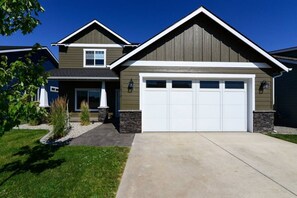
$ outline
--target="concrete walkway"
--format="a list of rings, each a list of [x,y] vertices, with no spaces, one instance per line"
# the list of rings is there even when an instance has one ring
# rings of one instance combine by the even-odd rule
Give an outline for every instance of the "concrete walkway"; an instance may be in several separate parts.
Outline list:
[[[75,145],[94,146],[131,146],[132,143],[134,138],[134,134],[120,134],[115,128],[113,124],[109,123],[107,124],[103,124],[78,137],[78,138],[73,139],[70,143],[70,145]]]
[[[119,189],[117,195],[118,198],[159,197],[224,197],[228,198],[249,197],[257,197],[261,198],[266,197],[272,198],[287,197],[296,197],[297,191],[297,145],[267,136],[261,134],[243,133],[145,133],[147,134],[136,134],[133,144]]]

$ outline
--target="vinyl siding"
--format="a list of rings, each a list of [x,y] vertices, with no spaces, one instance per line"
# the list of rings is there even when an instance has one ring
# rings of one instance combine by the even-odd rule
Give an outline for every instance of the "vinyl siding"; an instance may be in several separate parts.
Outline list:
[[[82,68],[83,66],[83,50],[85,48],[76,47],[67,47],[69,48],[63,47],[59,47],[59,68]],[[107,65],[108,65],[123,55],[123,49],[121,48],[97,48],[85,47],[86,50],[87,49],[106,49],[106,59]]]
[[[272,79],[269,74],[270,71],[258,69],[226,69],[218,68],[214,69],[208,68],[201,68],[169,67],[161,67],[155,66],[157,67],[128,67],[121,72],[121,76],[120,81],[121,92],[120,105],[122,110],[139,110],[139,92],[140,94],[139,85],[139,73],[153,73],[157,72],[162,73],[215,73],[238,74],[256,74],[255,85],[255,94],[256,110],[272,110]],[[270,85],[270,88],[266,90],[260,95],[259,90],[260,85],[263,80],[267,81]],[[132,78],[134,82],[134,89],[132,93],[129,93],[127,88],[129,82]]]

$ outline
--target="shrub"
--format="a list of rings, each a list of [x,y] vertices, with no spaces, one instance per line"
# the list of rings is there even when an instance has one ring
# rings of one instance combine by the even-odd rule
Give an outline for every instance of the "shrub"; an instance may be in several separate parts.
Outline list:
[[[44,123],[48,121],[48,113],[46,109],[38,106],[36,108],[36,112],[31,111],[30,115],[28,115],[29,122],[28,123],[33,126],[40,125],[38,124]],[[36,104],[39,105],[39,103]]]
[[[80,119],[81,125],[88,125],[90,124],[90,120],[89,105],[84,101],[82,101],[80,105],[81,111],[80,115]]]
[[[67,126],[66,125],[67,113],[66,111],[67,107],[66,98],[64,97],[59,97],[54,101],[52,102],[50,110],[50,119],[51,123],[53,126],[53,138],[56,139],[57,139],[66,135],[66,130]]]

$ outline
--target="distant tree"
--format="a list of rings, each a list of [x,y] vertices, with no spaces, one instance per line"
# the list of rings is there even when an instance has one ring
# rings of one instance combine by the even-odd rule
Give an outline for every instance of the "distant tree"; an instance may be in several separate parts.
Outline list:
[[[42,66],[42,60],[35,62],[31,61],[32,56],[40,47],[39,45],[35,45],[32,52],[25,56],[14,62],[9,61],[6,56],[1,56],[0,63],[0,136],[5,132],[20,124],[22,119],[27,120],[35,117],[40,110],[36,102],[31,101],[31,98],[35,96],[36,92],[39,87],[47,82],[47,76]],[[0,35],[7,36],[19,30],[24,34],[32,33],[33,29],[41,22],[37,19],[38,13],[45,11],[38,2],[37,0],[0,0]]]
[[[20,30],[23,34],[27,34],[32,32],[35,27],[40,24],[40,22],[37,18],[39,13],[44,11],[43,7],[40,4],[37,0],[0,0],[0,34],[4,36],[8,36],[15,32]]]

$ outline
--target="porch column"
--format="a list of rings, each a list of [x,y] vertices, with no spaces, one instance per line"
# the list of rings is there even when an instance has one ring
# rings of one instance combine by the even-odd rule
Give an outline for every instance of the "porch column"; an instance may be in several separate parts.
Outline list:
[[[48,94],[44,86],[41,87],[39,102],[39,106],[42,107],[49,107],[48,100]]]
[[[100,108],[108,108],[107,103],[107,96],[105,88],[105,81],[102,81],[101,93],[100,102]]]
[[[101,122],[105,122],[105,121],[107,118],[108,109],[109,107],[107,105],[107,96],[105,86],[105,81],[102,81],[101,91],[100,102],[100,106],[98,108],[98,121]]]

